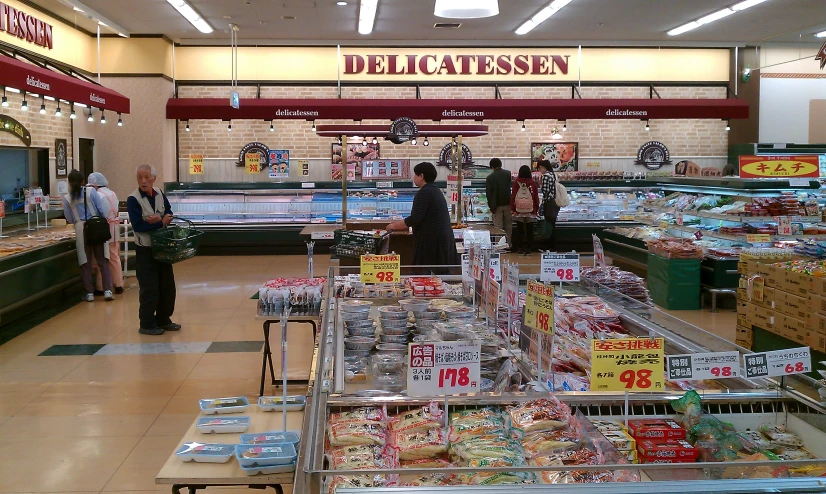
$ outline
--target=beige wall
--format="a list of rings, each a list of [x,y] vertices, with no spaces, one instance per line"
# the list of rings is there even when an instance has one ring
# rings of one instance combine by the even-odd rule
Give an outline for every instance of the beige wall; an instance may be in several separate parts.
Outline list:
[[[53,116],[58,103],[46,100],[47,112],[44,116],[39,113],[41,99],[34,100],[30,97],[28,98],[29,110],[24,112],[20,108],[23,99],[22,94],[18,94],[7,92],[9,107],[0,109],[0,114],[8,115],[17,120],[27,128],[32,137],[31,148],[44,148],[49,150],[51,186],[52,193],[56,195],[55,143],[55,139],[66,139],[68,148],[68,169],[72,168],[72,154],[73,150],[71,121],[68,117],[70,109],[65,105],[60,105],[64,115],[60,118]],[[0,146],[7,146],[19,148],[25,148],[23,142],[8,132],[0,132]]]
[[[261,141],[272,149],[290,149],[291,160],[308,159],[316,171],[304,180],[328,180],[332,139],[319,137],[313,133],[309,122],[294,120],[275,121],[275,132],[269,132],[269,122],[246,120],[233,122],[233,132],[227,132],[227,122],[213,120],[191,120],[189,133],[184,131],[185,122],[178,123],[180,156],[179,165],[182,181],[258,181],[267,181],[266,174],[251,177],[233,165],[242,147],[251,141]],[[595,170],[617,170],[644,171],[632,164],[640,145],[650,140],[659,140],[669,148],[672,157],[691,158],[705,166],[724,166],[728,142],[725,122],[720,120],[654,120],[648,133],[640,120],[570,120],[563,140],[579,142],[580,169],[585,170],[585,160],[600,161],[600,167]],[[562,122],[529,120],[523,133],[519,121],[485,121],[489,128],[489,136],[481,138],[473,138],[466,141],[475,157],[480,160],[496,156],[511,159],[512,167],[527,163],[531,142],[550,142],[553,126],[562,127]],[[392,144],[381,140],[381,154],[383,158],[435,160],[441,147],[448,142],[448,138],[432,138],[430,147]],[[262,97],[335,97],[336,87],[262,87]],[[493,98],[495,91],[491,88],[422,87],[422,98],[456,98],[460,97]],[[415,89],[396,87],[344,87],[342,96],[356,98],[415,97]],[[505,98],[537,97],[570,98],[570,88],[511,87],[500,89]],[[679,87],[658,87],[658,91],[664,97],[707,98],[725,98],[725,88]],[[642,97],[647,88],[587,87],[592,97],[613,98]],[[185,87],[179,89],[180,97],[222,97],[226,95],[227,87]],[[216,174],[215,170],[201,177],[189,176],[187,158],[191,154],[204,154],[207,169],[219,167],[223,170]],[[241,97],[254,94],[255,87],[240,87]],[[362,121],[366,125],[390,125],[385,121]],[[353,122],[318,120],[316,125]],[[421,121],[421,125],[436,123]],[[463,121],[441,123],[468,123]],[[293,179],[303,179],[294,174]]]

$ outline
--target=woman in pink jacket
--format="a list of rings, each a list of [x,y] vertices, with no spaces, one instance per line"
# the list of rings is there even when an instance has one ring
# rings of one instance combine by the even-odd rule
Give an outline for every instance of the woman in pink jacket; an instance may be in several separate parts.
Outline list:
[[[523,255],[530,255],[533,245],[533,236],[534,224],[537,220],[539,203],[538,194],[538,187],[532,176],[530,166],[524,165],[519,169],[518,177],[514,182],[512,186],[511,202],[512,216],[517,228],[516,234],[513,236],[515,245],[518,238],[518,252]]]

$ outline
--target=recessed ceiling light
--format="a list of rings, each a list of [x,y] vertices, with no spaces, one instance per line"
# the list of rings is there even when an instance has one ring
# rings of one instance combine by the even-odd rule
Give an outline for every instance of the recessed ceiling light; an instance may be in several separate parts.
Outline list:
[[[361,0],[359,14],[358,32],[363,35],[369,35],[373,30],[378,4],[378,0]]]
[[[228,20],[232,19],[232,16],[224,15],[226,16],[222,16],[224,20],[225,19]]]
[[[458,19],[471,19],[491,17],[499,14],[499,9],[498,0],[436,0],[435,4],[434,15],[438,17]]]
[[[826,31],[821,31],[823,32],[816,33],[815,36],[819,38],[826,38]]]
[[[538,12],[530,19],[523,23],[514,33],[518,35],[523,35],[528,33],[574,0],[555,0]]]
[[[294,20],[297,18],[294,16],[281,16],[281,19],[288,20]]]
[[[348,2],[344,1],[339,1],[335,3],[337,4],[335,5],[340,6],[344,6],[348,5]]]

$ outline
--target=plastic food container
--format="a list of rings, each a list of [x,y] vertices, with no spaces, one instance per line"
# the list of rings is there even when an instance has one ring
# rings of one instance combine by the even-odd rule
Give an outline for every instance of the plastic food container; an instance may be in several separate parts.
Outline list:
[[[241,444],[278,444],[289,443],[295,446],[300,442],[300,432],[296,431],[272,431],[270,432],[243,434],[240,437]]]
[[[446,325],[441,325],[436,327],[437,332],[444,341],[456,341],[470,338],[471,332],[467,329],[460,326],[459,327]]]
[[[480,381],[480,391],[483,392],[492,392],[494,388],[494,381],[490,379],[485,378],[481,378]]]
[[[175,453],[182,461],[187,462],[192,461],[204,463],[226,463],[232,456],[235,449],[235,445],[229,444],[189,442],[182,445]]]
[[[235,445],[235,454],[241,467],[247,468],[284,465],[295,463],[297,455],[295,448],[293,444],[287,443],[272,445]]]
[[[406,320],[408,316],[408,311],[396,306],[383,306],[378,308],[379,313],[382,319],[399,319]]]
[[[403,355],[397,354],[378,354],[373,357],[373,370],[375,374],[383,374],[398,373],[402,372],[406,365],[406,361]]]
[[[380,321],[382,328],[407,328],[408,323],[406,318],[402,319],[391,319],[381,318]]]
[[[372,327],[374,325],[374,321],[368,318],[366,319],[345,321],[345,325],[347,329],[356,328]]]
[[[393,327],[383,326],[382,332],[387,335],[406,335],[410,332],[412,328],[407,325],[403,327]]]
[[[283,410],[282,401],[284,396],[261,396],[258,400],[258,406],[263,411],[279,411]],[[290,396],[287,396],[287,404],[286,409],[289,411],[296,411],[304,409],[306,402],[306,397],[301,395],[294,395]]]
[[[350,322],[359,321],[363,321],[370,320],[369,317],[370,314],[369,311],[363,312],[344,312],[342,311],[340,315],[342,320],[346,323]]]
[[[376,342],[375,337],[355,336],[351,336],[344,339],[345,348],[349,350],[362,351],[370,351],[374,346]]]
[[[475,314],[474,309],[468,307],[453,307],[447,308],[444,311],[448,319],[475,319]]]
[[[351,336],[374,337],[376,328],[373,325],[365,327],[356,327],[358,328],[348,327],[346,332]]]
[[[348,300],[340,303],[341,311],[344,312],[356,312],[361,313],[365,312],[369,313],[372,306],[372,301],[362,300]]]
[[[249,400],[243,396],[238,397],[205,399],[199,400],[200,409],[205,414],[216,414],[236,413],[246,411],[249,407]]]
[[[408,353],[408,347],[406,344],[388,343],[381,343],[375,346],[380,353],[389,354],[399,354],[403,355]]]
[[[412,299],[405,299],[398,301],[401,308],[407,311],[418,312],[424,311],[428,308],[430,304],[430,300],[424,299],[410,298]]]
[[[421,311],[414,311],[414,315],[417,321],[437,321],[441,319],[442,309],[428,309]]]
[[[382,343],[391,343],[406,344],[408,341],[408,334],[402,335],[396,335],[382,334],[380,337]]]
[[[390,374],[383,374],[375,376],[373,380],[374,386],[378,389],[385,391],[395,392],[398,393],[406,389],[406,377],[404,373]]]
[[[203,433],[241,433],[246,431],[249,427],[251,420],[249,416],[240,416],[236,417],[200,417],[196,422],[196,428]]]
[[[241,467],[247,476],[260,475],[270,475],[274,474],[294,472],[296,468],[296,464],[294,461],[293,463],[284,465],[274,466],[243,467]]]

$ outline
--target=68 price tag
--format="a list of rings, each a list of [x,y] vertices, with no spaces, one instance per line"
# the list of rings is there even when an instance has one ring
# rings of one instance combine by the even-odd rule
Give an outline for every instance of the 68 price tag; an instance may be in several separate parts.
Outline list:
[[[791,348],[790,349],[750,354],[744,356],[746,377],[750,378],[763,377],[779,377],[789,375],[807,373],[811,372],[812,368],[811,363],[811,351],[809,347]]]

